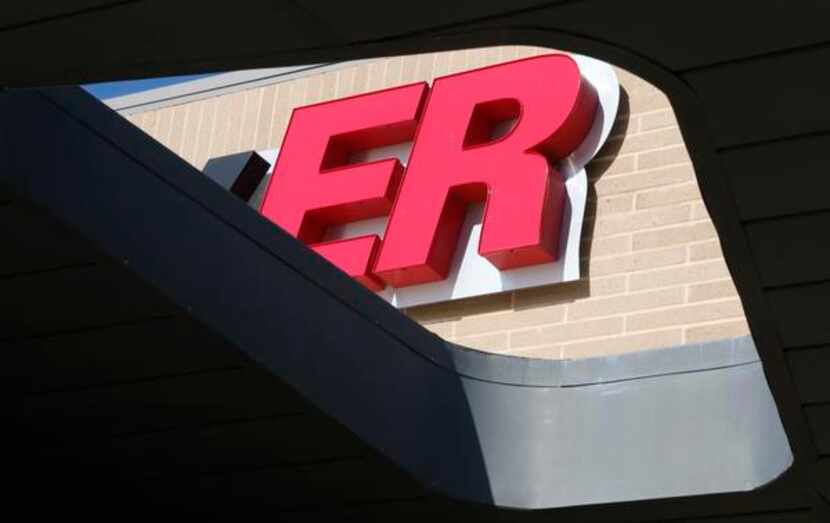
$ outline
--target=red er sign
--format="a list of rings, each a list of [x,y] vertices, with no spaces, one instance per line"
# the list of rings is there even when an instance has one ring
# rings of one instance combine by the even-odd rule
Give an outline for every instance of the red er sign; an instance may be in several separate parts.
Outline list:
[[[295,109],[292,117],[260,212],[372,290],[407,286],[446,279],[468,205],[482,201],[486,203],[478,252],[501,271],[556,261],[565,195],[562,178],[553,166],[580,146],[592,126],[598,98],[590,84],[584,80],[574,59],[564,55],[545,55],[438,78],[430,89],[424,82]],[[327,227],[386,215],[390,216],[383,240],[376,235],[323,242]],[[353,164],[354,153],[413,140],[413,147],[406,170],[396,158]],[[505,135],[492,139],[495,126],[514,119],[514,125]]]

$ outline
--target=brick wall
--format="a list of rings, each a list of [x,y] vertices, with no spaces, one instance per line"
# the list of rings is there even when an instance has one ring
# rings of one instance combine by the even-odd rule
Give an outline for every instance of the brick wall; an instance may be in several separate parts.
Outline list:
[[[659,90],[627,72],[617,69],[624,99],[612,137],[588,168],[591,183],[583,244],[583,280],[573,282],[408,309],[405,313],[451,341],[489,351],[538,357],[573,358],[609,354],[748,335],[744,313],[727,270],[716,234],[701,198],[693,170],[669,102]],[[362,63],[283,82],[127,116],[135,124],[200,169],[209,158],[237,152],[278,147],[294,107],[439,76],[549,51],[537,48],[513,46],[389,58]]]

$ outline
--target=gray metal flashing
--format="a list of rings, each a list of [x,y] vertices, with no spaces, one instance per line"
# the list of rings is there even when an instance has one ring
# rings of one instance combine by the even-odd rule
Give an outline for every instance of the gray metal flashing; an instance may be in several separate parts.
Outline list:
[[[569,387],[623,381],[664,375],[703,371],[755,363],[760,361],[751,336],[745,336],[709,342],[697,343],[605,356],[575,359],[549,359],[529,358],[485,352],[447,342],[449,346],[456,372],[473,379],[512,385],[539,387]]]
[[[521,387],[469,379],[462,380],[470,406],[488,476],[493,503],[498,506],[533,509],[621,502],[752,490],[773,481],[792,466],[793,457],[760,362],[718,368],[637,378],[620,381],[557,387]]]
[[[793,456],[752,338],[746,336],[718,341],[682,345],[624,354],[580,359],[549,360],[492,354],[447,343],[455,368],[461,379],[482,450],[494,505],[535,509],[743,491],[760,487],[780,476],[792,465]]]
[[[365,60],[329,63],[300,66],[255,69],[222,73],[181,83],[103,100],[106,105],[123,115],[129,115],[195,101],[207,98],[231,93],[295,79],[312,74],[319,74],[358,64]]]

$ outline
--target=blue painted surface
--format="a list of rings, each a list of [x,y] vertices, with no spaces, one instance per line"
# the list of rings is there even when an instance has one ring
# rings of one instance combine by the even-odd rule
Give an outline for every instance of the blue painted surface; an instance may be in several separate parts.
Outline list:
[[[106,99],[135,93],[197,79],[209,76],[209,74],[202,74],[198,75],[189,75],[122,81],[97,83],[81,86],[95,97],[102,100]]]

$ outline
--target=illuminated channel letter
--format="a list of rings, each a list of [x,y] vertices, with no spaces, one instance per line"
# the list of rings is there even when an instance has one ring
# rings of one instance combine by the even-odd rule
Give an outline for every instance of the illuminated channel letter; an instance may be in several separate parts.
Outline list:
[[[446,279],[468,204],[486,201],[478,253],[502,270],[555,261],[558,254],[560,230],[565,198],[564,182],[554,167],[555,162],[568,156],[585,138],[592,125],[598,98],[590,85],[581,78],[577,64],[566,55],[547,55],[435,79],[417,134],[404,180],[389,222],[374,272],[389,285],[400,287]],[[504,136],[489,140],[497,125],[515,117],[516,123]]]
[[[425,82],[299,108],[294,111],[261,208],[261,213],[372,290],[381,290],[385,285],[371,273],[381,240],[376,234],[323,243],[326,227],[387,215],[390,211],[404,170],[396,158],[366,163],[350,164],[350,158],[353,153],[412,140],[427,88]]]

